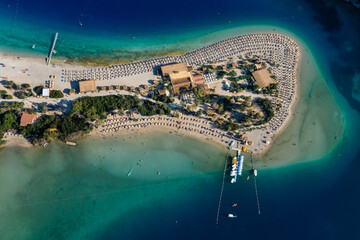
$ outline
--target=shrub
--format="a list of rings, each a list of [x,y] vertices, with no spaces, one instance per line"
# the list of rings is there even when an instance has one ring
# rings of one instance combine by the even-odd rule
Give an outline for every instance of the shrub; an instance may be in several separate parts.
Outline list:
[[[24,89],[30,88],[30,85],[26,83],[25,83],[20,86]]]
[[[63,98],[64,96],[64,94],[59,90],[54,90],[50,92],[50,98]]]
[[[6,88],[11,89],[16,89],[16,84],[12,81],[6,81],[5,86]]]

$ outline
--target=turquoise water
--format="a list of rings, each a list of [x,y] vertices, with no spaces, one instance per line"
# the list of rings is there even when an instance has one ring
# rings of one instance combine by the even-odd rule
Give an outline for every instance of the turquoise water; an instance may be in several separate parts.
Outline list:
[[[157,0],[150,4],[143,2],[128,2],[64,1],[60,4],[44,4],[40,1],[24,2],[18,0],[18,14],[15,14],[16,2],[1,2],[0,48],[7,53],[27,54],[46,57],[53,32],[59,31],[58,57],[80,58],[109,56],[118,59],[135,58],[160,51],[189,50],[232,36],[259,31],[282,32],[295,38],[302,46],[304,58],[301,67],[301,98],[295,112],[295,117],[285,132],[280,136],[270,152],[255,163],[261,168],[257,179],[262,214],[258,217],[253,182],[242,179],[236,186],[226,183],[219,226],[215,224],[225,151],[191,139],[168,135],[137,136],[131,139],[87,139],[76,148],[53,143],[47,148],[28,150],[13,148],[0,150],[0,234],[5,239],[142,239],[146,238],[169,239],[223,239],[238,236],[248,239],[359,239],[360,209],[358,205],[360,195],[356,189],[359,182],[359,148],[357,144],[360,105],[356,97],[360,67],[358,57],[360,52],[359,11],[340,1],[271,1],[263,0],[252,3],[226,0],[220,4],[214,1],[186,1],[175,7],[182,15],[173,14],[169,5]],[[265,167],[281,160],[292,165],[273,169]],[[239,214],[238,220],[232,221],[225,216],[229,212]],[[138,5],[139,11],[127,11]],[[44,13],[54,6],[57,11]],[[159,16],[153,17],[154,11],[162,12]],[[35,52],[29,47],[36,43]],[[126,175],[133,168],[131,176]],[[294,164],[300,160],[307,162]],[[236,202],[238,207],[230,207]]]
[[[171,135],[166,136],[153,134],[149,136],[121,139],[98,139],[88,138],[75,148],[60,144],[53,144],[48,147],[29,151],[13,149],[7,149],[1,152],[0,182],[2,191],[1,198],[1,234],[4,239],[46,239],[50,236],[54,239],[84,239],[88,236],[94,237],[102,233],[109,224],[123,216],[147,215],[141,210],[150,205],[156,205],[162,201],[175,201],[174,205],[182,200],[178,192],[191,191],[198,191],[203,184],[215,183],[213,177],[218,175],[218,171],[222,166],[225,155],[223,149],[216,147],[207,150],[209,145],[194,140]],[[127,176],[130,170],[132,175]],[[14,228],[14,224],[19,227]]]

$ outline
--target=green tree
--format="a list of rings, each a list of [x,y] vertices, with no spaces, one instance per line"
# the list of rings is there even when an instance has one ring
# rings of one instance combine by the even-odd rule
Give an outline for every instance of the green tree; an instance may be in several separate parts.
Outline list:
[[[224,78],[227,73],[226,71],[218,71],[217,74],[217,79],[221,79]]]
[[[7,91],[5,90],[0,90],[0,96],[8,94],[7,93]]]
[[[12,111],[9,111],[5,113],[4,114],[1,118],[1,129],[5,131],[9,130],[10,129],[17,128],[18,124],[17,122],[17,118],[16,114]]]
[[[28,125],[24,127],[21,131],[21,133],[24,137],[28,138],[34,136],[35,132],[35,128],[34,124],[28,124]]]
[[[15,96],[20,99],[25,99],[27,97],[27,93],[24,91],[17,91],[14,93],[14,97]]]
[[[238,74],[233,70],[226,75],[233,77],[234,77]]]
[[[29,114],[35,114],[36,113],[34,109],[29,108],[25,110],[27,111],[26,112]]]
[[[43,95],[42,94],[42,90],[45,88],[43,87],[45,86],[42,85],[34,87],[34,89],[33,89],[35,93],[39,96]]]

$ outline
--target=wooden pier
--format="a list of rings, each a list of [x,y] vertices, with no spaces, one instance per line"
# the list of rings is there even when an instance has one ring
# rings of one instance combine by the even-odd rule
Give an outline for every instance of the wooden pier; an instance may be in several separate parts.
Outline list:
[[[51,47],[47,60],[47,65],[49,65],[51,63],[52,55],[54,51],[55,45],[58,37],[58,33],[56,33]]]

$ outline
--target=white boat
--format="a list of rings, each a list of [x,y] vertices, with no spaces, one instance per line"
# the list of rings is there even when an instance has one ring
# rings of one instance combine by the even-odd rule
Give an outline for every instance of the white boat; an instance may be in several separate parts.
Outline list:
[[[127,175],[128,176],[130,176],[134,168],[133,166],[129,171]]]
[[[257,176],[257,171],[258,170],[254,169],[254,176]]]
[[[32,49],[35,49],[35,45],[36,47],[35,43],[32,47]]]
[[[228,214],[228,217],[231,218],[237,218],[237,215],[233,214],[229,213],[231,214]]]

